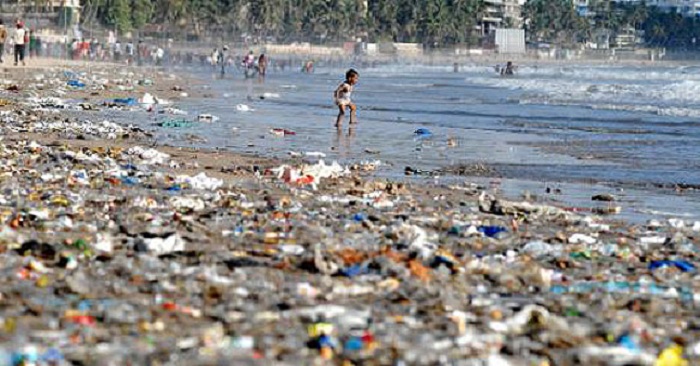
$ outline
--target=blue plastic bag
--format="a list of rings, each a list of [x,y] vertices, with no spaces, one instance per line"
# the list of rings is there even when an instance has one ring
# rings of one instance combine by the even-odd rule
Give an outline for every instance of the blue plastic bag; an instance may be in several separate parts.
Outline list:
[[[82,88],[86,86],[85,83],[81,82],[77,80],[69,80],[67,83],[67,85],[71,87]]]
[[[485,236],[490,237],[495,237],[498,233],[507,231],[506,228],[499,226],[479,226],[477,230],[485,235]]]
[[[137,105],[138,101],[134,98],[115,98],[114,100],[113,98],[113,103],[118,104],[123,104],[129,106],[133,106]]]
[[[661,268],[674,266],[683,272],[690,272],[695,270],[695,266],[691,263],[686,261],[680,260],[658,260],[650,262],[649,267],[650,270],[653,270]]]
[[[419,138],[425,138],[430,137],[433,135],[431,131],[425,128],[419,128],[414,131],[414,135],[415,135]]]

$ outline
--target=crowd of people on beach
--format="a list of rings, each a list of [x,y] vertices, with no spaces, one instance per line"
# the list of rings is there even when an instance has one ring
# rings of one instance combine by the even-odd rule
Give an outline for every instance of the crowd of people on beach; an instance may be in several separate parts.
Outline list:
[[[257,76],[263,79],[269,70],[282,71],[301,64],[301,73],[314,73],[315,59],[297,60],[290,58],[271,59],[263,52],[257,55],[252,51],[237,55],[227,46],[216,48],[209,54],[172,48],[165,45],[148,43],[142,40],[100,40],[94,37],[86,38],[71,38],[44,34],[39,31],[27,28],[22,20],[17,19],[13,28],[6,27],[0,19],[0,64],[7,57],[14,58],[14,65],[26,65],[25,59],[44,58],[55,58],[86,61],[113,62],[131,66],[153,65],[158,66],[168,65],[201,66],[210,66],[222,74],[237,72],[247,77]]]
[[[261,78],[264,78],[266,74],[269,61],[266,55],[262,52],[257,58],[252,50],[240,59],[240,64],[237,64],[235,57],[230,54],[229,47],[225,45],[220,49],[215,47],[207,60],[213,69],[220,70],[221,75],[225,74],[227,69],[238,66],[242,69],[242,73],[248,78],[257,75]]]

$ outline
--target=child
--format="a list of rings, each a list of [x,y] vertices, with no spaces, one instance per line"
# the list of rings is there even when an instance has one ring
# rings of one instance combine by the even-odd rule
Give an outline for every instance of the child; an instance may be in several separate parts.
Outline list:
[[[346,109],[350,108],[350,123],[351,125],[356,123],[356,106],[351,100],[351,94],[354,86],[359,79],[359,74],[355,69],[351,69],[346,72],[346,80],[338,86],[334,93],[335,102],[339,109],[339,111],[335,126],[339,128],[342,126]]]

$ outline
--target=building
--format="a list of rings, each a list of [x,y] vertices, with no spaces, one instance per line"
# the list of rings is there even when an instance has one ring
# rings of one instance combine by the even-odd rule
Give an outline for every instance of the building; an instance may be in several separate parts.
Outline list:
[[[691,17],[700,16],[700,0],[646,0],[645,4],[650,7],[656,7],[663,10],[676,12]],[[581,16],[586,16],[588,17],[596,15],[591,10],[591,6],[592,0],[572,0],[577,12]],[[644,0],[607,0],[619,3],[640,3]]]
[[[32,28],[41,28],[53,25],[63,25],[64,22],[68,25],[79,23],[81,9],[82,9],[80,0],[48,0],[44,1],[34,0],[0,0],[0,17],[7,23],[19,18],[26,19]]]
[[[523,25],[522,8],[525,3],[525,0],[504,0],[504,17],[509,28],[522,28]]]
[[[573,0],[573,3],[576,10],[579,16],[587,17],[588,16],[592,16],[589,9],[589,1],[587,0]]]
[[[696,16],[700,15],[700,1],[694,0],[650,0],[645,3],[649,6],[654,6],[667,11],[674,11],[678,13],[682,14],[686,16]]]
[[[497,28],[521,28],[523,24],[522,10],[525,0],[484,0],[484,12],[480,22],[480,27],[482,35],[486,35],[493,34]]]

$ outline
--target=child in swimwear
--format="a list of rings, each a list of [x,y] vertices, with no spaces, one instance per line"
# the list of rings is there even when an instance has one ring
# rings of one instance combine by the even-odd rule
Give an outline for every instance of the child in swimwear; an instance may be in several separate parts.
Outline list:
[[[351,99],[351,94],[354,86],[359,79],[359,74],[355,69],[351,69],[346,72],[346,80],[338,86],[334,93],[335,104],[338,106],[339,110],[335,126],[339,128],[342,126],[346,109],[350,109],[350,123],[351,125],[356,123],[356,106]]]

